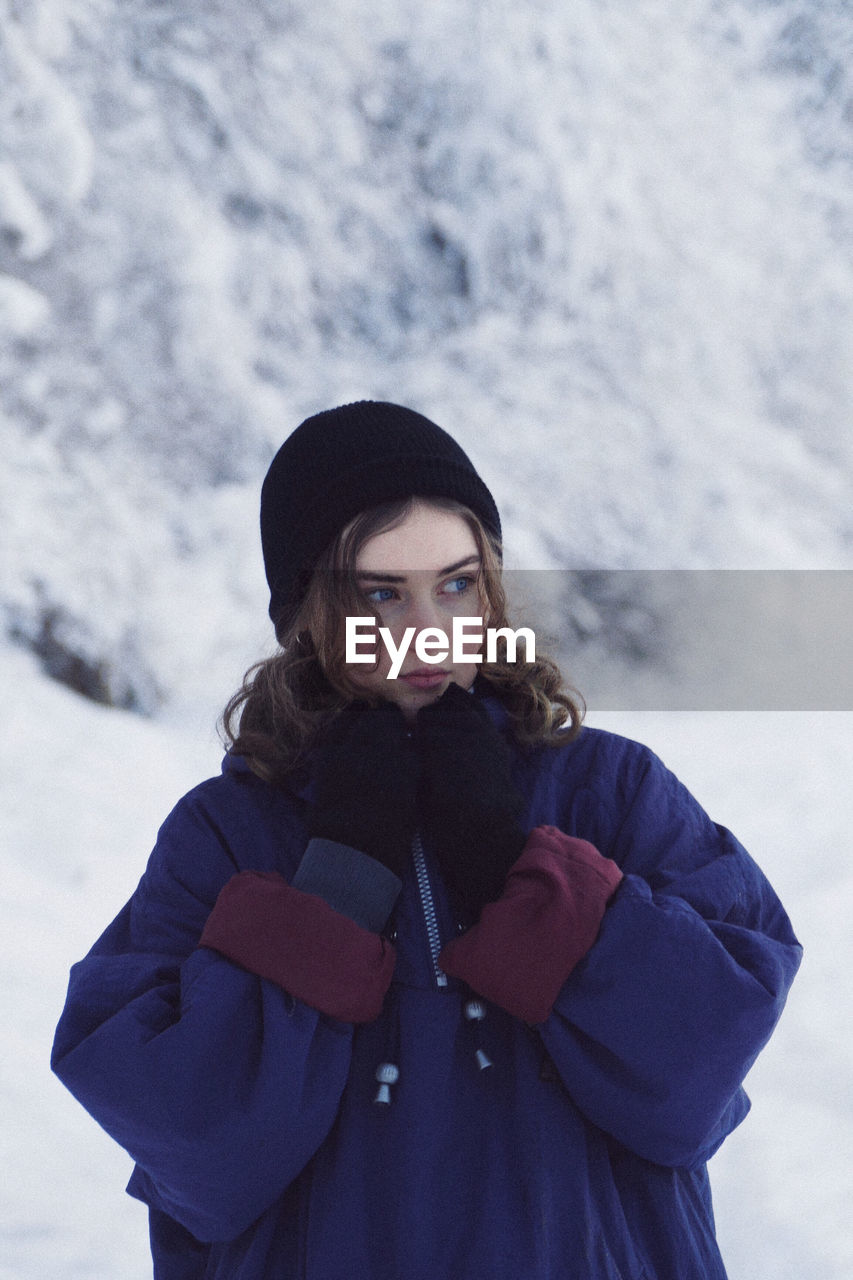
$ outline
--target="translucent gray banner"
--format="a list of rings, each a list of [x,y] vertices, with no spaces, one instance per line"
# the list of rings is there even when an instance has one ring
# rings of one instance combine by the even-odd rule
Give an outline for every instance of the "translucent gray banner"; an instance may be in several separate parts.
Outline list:
[[[557,659],[568,682],[580,690],[591,708],[605,710],[853,710],[853,571],[680,570],[556,571],[507,571],[504,576],[513,626],[534,626],[538,650]]]

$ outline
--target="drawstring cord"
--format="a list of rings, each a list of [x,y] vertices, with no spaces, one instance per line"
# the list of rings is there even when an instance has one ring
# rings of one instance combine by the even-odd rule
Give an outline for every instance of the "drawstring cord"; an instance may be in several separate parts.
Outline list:
[[[376,1068],[374,1077],[378,1088],[373,1100],[377,1104],[388,1107],[393,1101],[392,1089],[400,1079],[399,1059],[400,1035],[399,999],[396,988],[392,987],[389,993],[388,1020],[383,1057]],[[479,1072],[486,1070],[495,1064],[482,1046],[482,1025],[486,1017],[486,1004],[469,990],[469,998],[464,999],[462,1009],[463,1017],[470,1029],[469,1033],[474,1052],[473,1056]]]
[[[398,1063],[400,1034],[399,1001],[397,990],[393,985],[389,992],[387,1016],[387,1026],[383,1059],[376,1068],[375,1078],[379,1086],[373,1102],[382,1105],[390,1105],[392,1100],[391,1088],[398,1082],[400,1074]]]
[[[474,1056],[479,1070],[484,1070],[489,1068],[494,1064],[482,1047],[481,1025],[486,1016],[486,1006],[480,999],[473,997],[465,1001],[463,1008],[463,1014],[470,1027],[475,1051]]]

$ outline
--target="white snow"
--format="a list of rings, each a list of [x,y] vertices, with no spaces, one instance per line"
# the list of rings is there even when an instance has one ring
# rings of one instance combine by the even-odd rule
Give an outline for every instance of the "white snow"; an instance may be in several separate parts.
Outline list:
[[[271,452],[306,413],[363,396],[407,402],[448,427],[471,453],[502,507],[510,565],[532,569],[850,569],[853,540],[853,381],[853,208],[849,133],[853,16],[844,0],[684,0],[683,4],[484,0],[351,0],[153,5],[112,0],[0,0],[0,670],[5,716],[0,748],[0,1004],[6,1048],[0,1067],[4,1201],[0,1214],[0,1280],[149,1276],[143,1211],[121,1193],[129,1164],[47,1072],[47,1057],[68,971],[132,892],[160,822],[177,797],[220,764],[212,722],[244,671],[271,643],[257,528],[257,491]],[[849,845],[853,712],[595,713],[590,719],[649,742],[753,852],[780,892],[807,949],[781,1028],[750,1077],[754,1111],[713,1162],[720,1231],[733,1280],[847,1280],[853,1269],[849,1205],[853,1082]],[[51,647],[85,664],[116,703],[142,708],[150,718],[95,706],[47,679],[27,650]],[[578,600],[576,613],[597,626],[594,600]],[[841,651],[851,620],[837,617]]]

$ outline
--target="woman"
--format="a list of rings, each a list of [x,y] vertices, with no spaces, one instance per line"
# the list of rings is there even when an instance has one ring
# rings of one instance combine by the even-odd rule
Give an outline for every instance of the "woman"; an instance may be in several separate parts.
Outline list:
[[[221,775],[188,794],[165,822],[139,889],[73,974],[52,1057],[60,1078],[137,1162],[129,1190],[149,1206],[155,1275],[160,1280],[428,1280],[718,1280],[726,1276],[715,1240],[706,1161],[749,1109],[740,1083],[777,1022],[801,952],[773,890],[733,836],[711,819],[644,746],[582,725],[577,703],[548,659],[484,661],[475,644],[442,657],[404,641],[450,633],[454,617],[481,617],[486,628],[507,623],[500,581],[500,520],[491,495],[456,442],[418,413],[387,403],[360,402],[310,417],[284,442],[263,484],[260,528],[280,653],[255,667],[225,713],[230,746]],[[346,618],[373,618],[385,631],[372,663],[346,661]]]

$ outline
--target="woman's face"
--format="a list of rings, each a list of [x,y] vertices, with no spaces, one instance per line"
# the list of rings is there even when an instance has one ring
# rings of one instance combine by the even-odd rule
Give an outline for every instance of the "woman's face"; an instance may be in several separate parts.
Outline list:
[[[379,659],[376,667],[349,663],[347,673],[356,685],[399,705],[408,719],[413,720],[420,708],[438,699],[452,681],[467,689],[473,684],[479,664],[469,661],[454,663],[452,649],[453,616],[482,618],[484,611],[476,580],[481,561],[475,537],[466,521],[459,515],[430,505],[419,500],[399,526],[366,540],[356,558],[356,575],[368,607],[380,618],[375,634],[375,650],[365,641],[370,632],[362,632],[361,653],[375,652]],[[415,653],[416,636],[426,628],[438,628],[448,636],[450,655],[436,664],[427,664]],[[387,678],[392,666],[391,653],[378,635],[378,625],[388,629],[398,650],[407,627],[415,629],[396,678]],[[479,646],[469,638],[465,643],[466,654],[476,653]],[[485,629],[486,621],[480,627],[468,627],[470,637]]]

